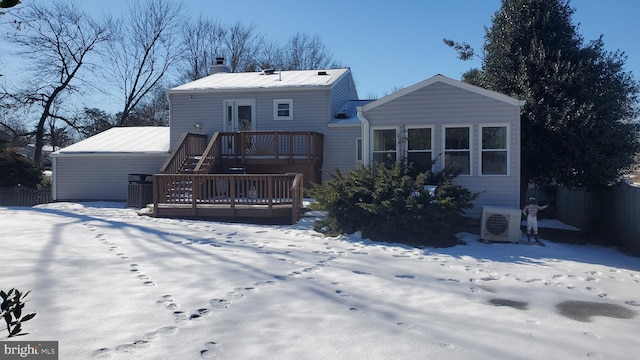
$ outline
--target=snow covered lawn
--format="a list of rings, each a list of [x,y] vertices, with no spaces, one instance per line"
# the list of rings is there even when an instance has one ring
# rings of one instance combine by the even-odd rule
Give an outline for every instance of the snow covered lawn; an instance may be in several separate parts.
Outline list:
[[[547,247],[480,243],[476,234],[460,233],[467,245],[441,249],[420,249],[363,240],[357,236],[332,238],[320,236],[311,229],[313,218],[306,218],[292,226],[266,226],[149,218],[119,203],[57,203],[30,208],[0,207],[0,289],[31,290],[25,310],[38,315],[23,326],[28,334],[17,341],[59,341],[60,359],[424,359],[636,359],[640,321],[636,314],[640,307],[640,260],[607,248],[547,242]]]

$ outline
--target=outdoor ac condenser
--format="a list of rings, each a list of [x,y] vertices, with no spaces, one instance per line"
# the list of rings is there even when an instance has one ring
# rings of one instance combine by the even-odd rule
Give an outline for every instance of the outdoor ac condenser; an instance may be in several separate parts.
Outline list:
[[[481,225],[481,230],[480,239],[486,241],[519,243],[522,236],[522,233],[520,227],[522,214],[520,209],[515,209],[485,206],[482,210]]]

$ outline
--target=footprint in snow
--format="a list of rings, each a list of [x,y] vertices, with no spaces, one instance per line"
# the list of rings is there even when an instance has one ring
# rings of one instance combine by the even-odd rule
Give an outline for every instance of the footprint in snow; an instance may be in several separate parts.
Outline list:
[[[400,275],[395,275],[396,278],[407,279],[414,279],[415,277],[414,275],[408,274],[398,274]]]
[[[361,275],[371,275],[372,273],[364,271],[357,270],[353,270],[353,273]]]
[[[229,300],[223,299],[213,299],[209,301],[212,306],[217,309],[227,308],[231,303]]]
[[[146,340],[137,340],[133,342],[133,343],[120,345],[115,348],[115,352],[129,354],[136,352],[138,350],[149,348],[152,345]]]
[[[213,350],[214,350],[217,344],[216,342],[211,341],[206,343],[205,344],[205,349],[201,350],[200,353],[201,357],[206,359],[210,359],[215,357],[215,354]]]

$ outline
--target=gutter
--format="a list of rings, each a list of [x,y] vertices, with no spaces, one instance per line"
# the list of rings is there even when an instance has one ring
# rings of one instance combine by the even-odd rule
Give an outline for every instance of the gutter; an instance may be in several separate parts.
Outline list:
[[[366,165],[370,163],[370,138],[369,134],[370,130],[370,124],[368,120],[364,115],[363,109],[362,105],[358,107],[356,107],[357,111],[357,115],[362,125],[362,153],[363,159],[362,157],[362,162]]]

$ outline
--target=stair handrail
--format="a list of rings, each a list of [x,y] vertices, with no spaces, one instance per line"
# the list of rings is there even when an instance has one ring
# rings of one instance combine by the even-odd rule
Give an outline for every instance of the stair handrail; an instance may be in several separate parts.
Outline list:
[[[213,169],[217,166],[220,160],[221,156],[220,145],[221,137],[219,132],[215,132],[204,151],[200,159],[196,165],[194,169],[194,173],[205,174],[211,173]]]
[[[207,135],[184,132],[170,155],[160,169],[160,173],[167,174],[175,174],[179,173],[183,163],[188,156],[196,154],[202,154],[202,147],[197,145],[198,141],[197,140],[206,139]],[[194,148],[200,147],[200,150]]]

